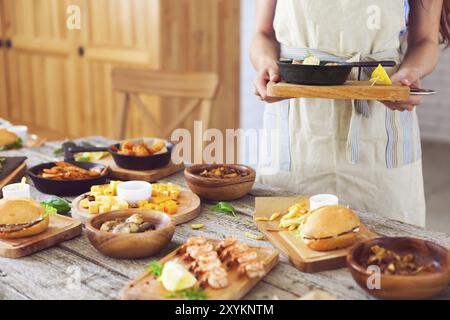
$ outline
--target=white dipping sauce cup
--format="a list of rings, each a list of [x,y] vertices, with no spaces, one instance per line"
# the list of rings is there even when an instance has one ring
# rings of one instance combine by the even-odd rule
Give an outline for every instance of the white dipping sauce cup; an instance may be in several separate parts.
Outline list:
[[[339,200],[337,196],[329,194],[319,194],[321,195],[317,195],[310,198],[310,211],[312,211],[324,206],[330,206],[337,205],[339,204]]]
[[[129,181],[120,183],[117,187],[117,193],[118,197],[130,204],[136,204],[140,201],[148,200],[151,198],[152,190],[152,186],[150,183],[143,181]]]
[[[30,185],[28,184],[14,183],[16,184],[11,184],[6,186],[2,188],[3,198],[6,199],[27,199],[31,198],[30,187]]]

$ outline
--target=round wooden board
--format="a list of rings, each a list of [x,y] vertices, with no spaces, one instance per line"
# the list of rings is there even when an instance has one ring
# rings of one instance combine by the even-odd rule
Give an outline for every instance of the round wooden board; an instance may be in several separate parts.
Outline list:
[[[180,195],[177,201],[178,203],[178,209],[176,214],[170,216],[174,221],[178,225],[185,223],[194,219],[198,216],[201,210],[201,202],[199,197],[195,194],[189,191],[181,191]],[[92,216],[89,214],[88,210],[80,207],[80,202],[83,198],[85,194],[83,194],[76,198],[72,202],[71,216],[85,224],[87,220]]]

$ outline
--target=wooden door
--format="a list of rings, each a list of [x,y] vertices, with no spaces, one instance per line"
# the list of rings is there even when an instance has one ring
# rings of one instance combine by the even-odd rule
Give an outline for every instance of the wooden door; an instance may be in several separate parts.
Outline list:
[[[6,39],[4,35],[4,28],[3,23],[4,19],[3,0],[0,0],[0,39],[1,43],[0,48],[0,118],[8,118],[7,90],[6,83],[6,66],[5,55],[6,45],[5,43]]]
[[[3,0],[5,34],[12,42],[12,48],[6,51],[6,70],[9,96],[9,117],[12,121],[28,123],[64,133],[75,134],[69,122],[82,120],[78,111],[80,106],[79,59],[77,49],[79,30],[69,30],[65,24],[68,17],[67,11],[68,5],[80,5],[80,1],[76,0]]]
[[[118,66],[155,69],[159,68],[159,6],[160,0],[84,0],[83,5],[85,27],[82,34],[82,45],[84,49],[84,56],[82,60],[83,82],[85,94],[83,103],[84,121],[82,125],[86,133],[112,136],[118,131],[114,128],[117,106],[116,100],[117,96],[113,91],[111,77],[112,69]],[[137,108],[133,105],[130,110],[127,136],[135,136],[152,135],[152,129],[146,126]],[[146,97],[145,103],[158,120],[159,99],[155,97]]]

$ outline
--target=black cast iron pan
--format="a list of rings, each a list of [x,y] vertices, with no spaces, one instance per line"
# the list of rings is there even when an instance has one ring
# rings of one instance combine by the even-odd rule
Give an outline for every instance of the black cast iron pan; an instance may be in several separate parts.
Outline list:
[[[314,65],[292,64],[292,60],[280,60],[278,64],[282,80],[288,83],[307,85],[318,85],[322,86],[341,85],[346,82],[353,67],[357,67],[361,68],[366,67],[376,67],[380,64],[385,67],[396,67],[396,61],[374,61],[354,62],[350,63],[348,62],[338,63],[338,65],[327,65],[337,63],[332,61],[321,61],[320,65]]]
[[[102,169],[102,175],[88,179],[78,180],[53,180],[44,178],[38,175],[45,169],[49,169],[55,166],[54,162],[40,164],[31,168],[27,172],[27,174],[33,182],[36,188],[43,193],[60,196],[77,196],[84,193],[89,192],[92,186],[106,184],[109,175],[111,171],[107,166],[99,164],[83,162],[67,161],[67,162],[84,169],[88,170],[94,168],[98,168]]]
[[[148,156],[133,156],[121,154],[118,152],[121,147],[120,143],[107,147],[81,147],[67,141],[63,146],[65,153],[65,160],[74,160],[74,153],[91,152],[108,152],[111,154],[116,165],[121,168],[131,170],[136,170],[140,171],[157,169],[168,165],[171,159],[172,151],[174,146],[170,143],[166,143],[167,152]]]

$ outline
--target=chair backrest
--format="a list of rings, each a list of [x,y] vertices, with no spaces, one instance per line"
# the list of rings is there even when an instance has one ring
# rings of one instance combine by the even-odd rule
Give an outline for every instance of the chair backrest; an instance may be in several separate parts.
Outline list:
[[[118,132],[116,138],[121,139],[125,138],[128,114],[129,103],[132,99],[143,114],[159,132],[161,138],[168,138],[172,131],[178,126],[198,107],[200,107],[200,119],[203,123],[204,128],[209,127],[212,103],[216,95],[219,82],[218,75],[214,73],[192,72],[170,72],[147,70],[117,68],[112,71],[112,79],[113,89],[119,93],[119,109],[117,123]],[[161,128],[138,95],[142,94],[170,98],[178,98],[191,100],[170,124],[164,125],[164,129]]]

